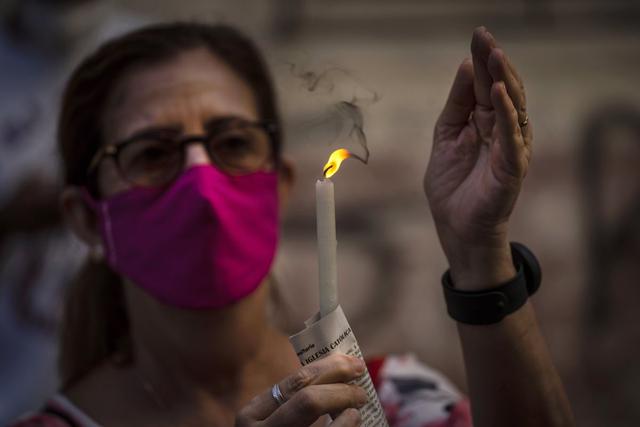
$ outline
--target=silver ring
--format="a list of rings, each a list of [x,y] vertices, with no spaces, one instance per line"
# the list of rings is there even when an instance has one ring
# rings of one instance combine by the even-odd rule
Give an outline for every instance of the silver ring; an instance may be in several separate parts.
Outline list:
[[[525,119],[520,123],[519,124],[519,125],[521,128],[527,126],[529,119],[528,115],[526,115]]]
[[[278,405],[279,406],[280,406],[286,402],[286,400],[281,391],[278,383],[277,383],[272,386],[271,391],[272,396]]]

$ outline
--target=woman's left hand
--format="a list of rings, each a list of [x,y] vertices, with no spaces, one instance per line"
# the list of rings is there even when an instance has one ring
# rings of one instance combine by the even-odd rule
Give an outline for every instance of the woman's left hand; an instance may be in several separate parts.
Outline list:
[[[317,420],[325,415],[331,415],[333,419],[330,425],[336,427],[360,426],[361,420],[358,409],[367,403],[367,394],[361,387],[347,383],[358,379],[367,371],[363,361],[355,357],[337,353],[333,354],[304,366],[278,383],[284,402],[278,403],[272,394],[271,389],[265,391],[250,401],[237,415],[235,427],[275,427],[292,426],[301,427],[313,425]]]
[[[532,131],[526,112],[526,102],[523,83],[503,51],[498,48],[492,35],[482,27],[475,30],[471,44],[472,60],[466,60],[460,65],[447,101],[435,127],[432,153],[425,177],[424,185],[441,243],[450,264],[452,278],[457,288],[469,290],[498,285],[515,276],[507,234],[508,222],[528,168],[531,155]]]

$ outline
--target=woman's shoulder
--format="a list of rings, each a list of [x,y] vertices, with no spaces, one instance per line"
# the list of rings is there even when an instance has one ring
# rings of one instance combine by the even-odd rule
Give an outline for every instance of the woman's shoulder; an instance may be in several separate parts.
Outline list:
[[[367,365],[375,387],[389,423],[393,427],[470,427],[472,423],[469,402],[447,378],[439,372],[423,364],[412,354],[390,355],[368,359]]]

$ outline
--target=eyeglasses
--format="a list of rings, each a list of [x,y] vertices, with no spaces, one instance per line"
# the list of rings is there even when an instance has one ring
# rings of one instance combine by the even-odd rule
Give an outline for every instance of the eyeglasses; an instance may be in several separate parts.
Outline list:
[[[274,124],[263,122],[254,122],[236,118],[227,118],[213,122],[209,127],[205,135],[182,135],[176,130],[157,130],[139,134],[120,142],[103,146],[94,156],[88,169],[88,175],[92,174],[106,157],[112,157],[122,177],[135,186],[148,187],[163,187],[172,182],[184,168],[186,157],[185,146],[195,143],[203,144],[212,162],[222,171],[231,175],[244,175],[266,168],[273,160],[273,135],[276,129]]]

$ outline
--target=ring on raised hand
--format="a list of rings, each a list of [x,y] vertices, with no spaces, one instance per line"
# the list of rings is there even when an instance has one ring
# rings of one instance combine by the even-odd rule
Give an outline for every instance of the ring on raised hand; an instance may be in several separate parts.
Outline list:
[[[271,392],[272,396],[278,405],[279,406],[280,406],[286,402],[286,400],[281,391],[278,383],[277,383],[272,386]]]
[[[528,115],[526,115],[523,121],[519,123],[519,125],[521,128],[527,126],[528,122],[529,122],[529,118]]]

